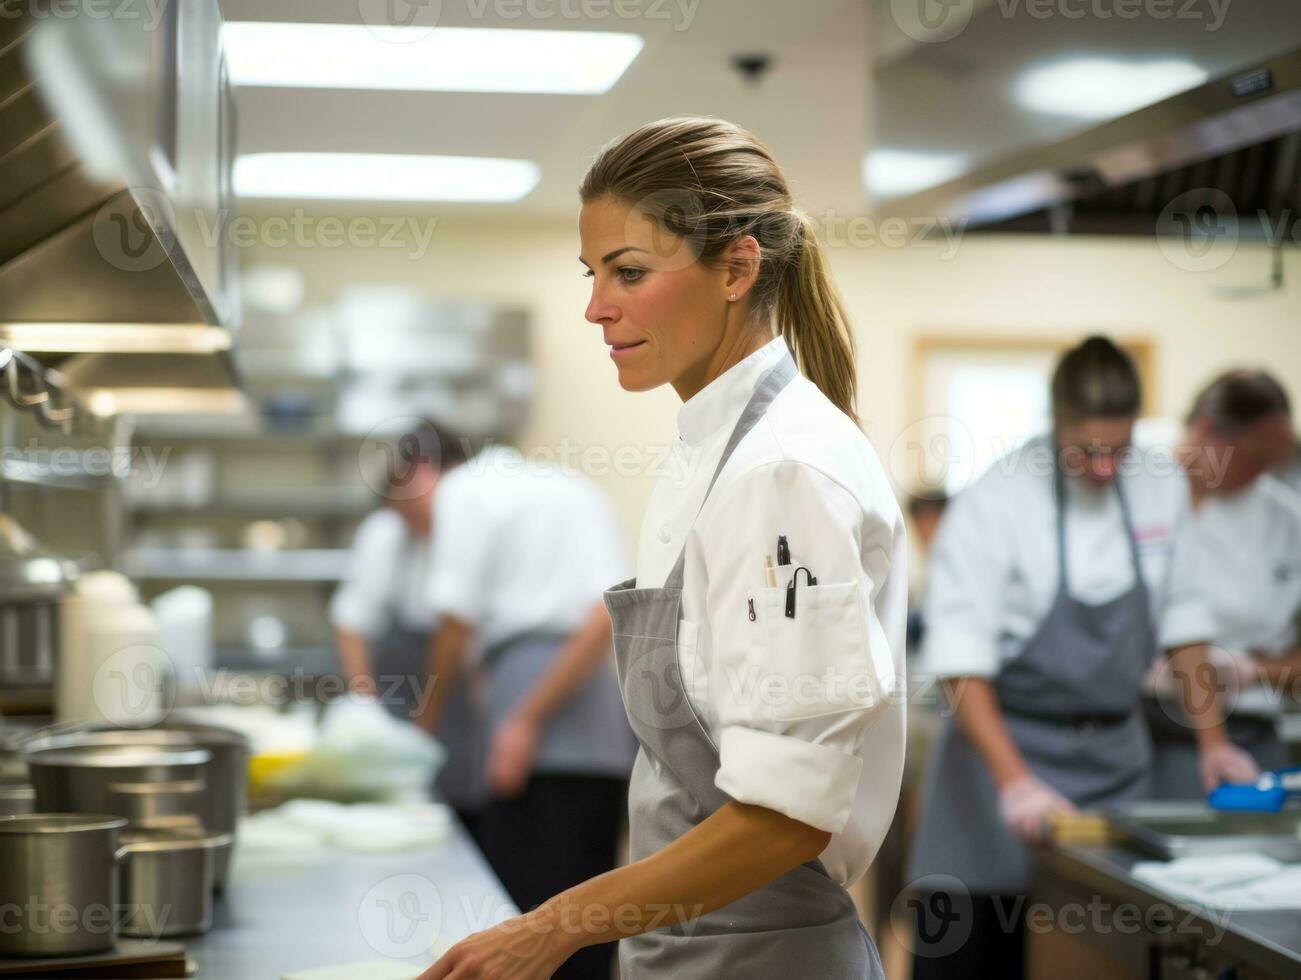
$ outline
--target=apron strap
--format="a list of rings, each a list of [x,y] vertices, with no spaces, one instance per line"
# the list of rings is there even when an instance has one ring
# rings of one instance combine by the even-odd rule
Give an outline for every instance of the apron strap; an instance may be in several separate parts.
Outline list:
[[[790,354],[786,353],[761,379],[733,429],[708,486],[696,517],[702,510],[723,468],[741,440],[762,417],[773,400],[798,373],[795,363]],[[684,577],[686,542],[683,547],[663,587],[667,589],[681,589]]]
[[[1065,478],[1058,464],[1054,469],[1054,492],[1057,508],[1058,559],[1060,582],[1060,592],[1069,596],[1065,526],[1066,495]],[[1111,480],[1118,497],[1128,544],[1136,585],[1143,595],[1146,603],[1148,594],[1142,571],[1136,538],[1127,499],[1121,483],[1119,474]]]

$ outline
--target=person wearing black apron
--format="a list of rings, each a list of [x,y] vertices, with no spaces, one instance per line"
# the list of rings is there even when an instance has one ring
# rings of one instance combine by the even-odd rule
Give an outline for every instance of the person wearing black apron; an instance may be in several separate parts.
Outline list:
[[[754,136],[722,120],[682,118],[647,124],[601,151],[582,185],[581,260],[594,283],[586,319],[600,327],[624,390],[641,391],[671,384],[681,400],[676,438],[643,514],[635,575],[605,589],[623,704],[639,745],[628,798],[631,864],[567,889],[521,917],[463,940],[422,976],[542,979],[576,951],[619,940],[620,975],[628,980],[715,980],[720,977],[884,978],[878,951],[845,888],[868,869],[893,817],[903,765],[906,696],[901,687],[907,608],[906,545],[903,516],[873,448],[856,423],[852,335],[810,222],[794,207],[778,164]]]
[[[1032,442],[992,466],[975,484],[958,492],[941,524],[930,573],[923,668],[945,677],[950,709],[927,769],[919,825],[912,844],[906,877],[915,896],[914,979],[1022,975],[1023,903],[1032,875],[1032,844],[1043,841],[1050,815],[1144,798],[1149,790],[1152,752],[1139,702],[1143,678],[1161,647],[1191,661],[1200,655],[1209,624],[1181,529],[1186,501],[1177,477],[1129,459],[1130,433],[1140,402],[1138,377],[1128,356],[1104,338],[1092,338],[1063,356],[1053,376],[1054,436]],[[1254,770],[1249,758],[1226,742],[1212,697],[1200,699],[1205,770],[1216,779],[1248,777]]]
[[[426,668],[433,636],[434,613],[427,593],[430,572],[433,492],[442,474],[464,461],[464,452],[457,438],[429,422],[402,436],[394,446],[384,478],[385,507],[364,518],[353,540],[348,572],[331,601],[330,613],[343,672],[352,691],[376,698],[394,717],[408,721],[418,716],[431,693]],[[438,734],[447,754],[435,780],[435,792],[454,809],[471,836],[476,835],[479,815],[488,797],[483,773],[486,748],[483,715],[470,679],[466,676],[447,700],[444,723]]]

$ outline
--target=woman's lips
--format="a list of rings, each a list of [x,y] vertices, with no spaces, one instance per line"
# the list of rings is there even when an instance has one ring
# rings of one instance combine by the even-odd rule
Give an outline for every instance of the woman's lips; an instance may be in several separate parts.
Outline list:
[[[645,341],[638,341],[629,343],[615,343],[610,346],[610,356],[616,359],[627,355],[644,345]]]

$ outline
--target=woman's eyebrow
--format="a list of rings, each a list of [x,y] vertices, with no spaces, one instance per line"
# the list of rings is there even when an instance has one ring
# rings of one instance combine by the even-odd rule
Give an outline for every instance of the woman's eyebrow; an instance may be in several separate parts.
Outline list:
[[[600,260],[602,264],[608,263],[626,252],[633,251],[643,252],[647,250],[632,246],[625,246],[609,253]],[[579,261],[590,269],[586,261],[579,255]]]

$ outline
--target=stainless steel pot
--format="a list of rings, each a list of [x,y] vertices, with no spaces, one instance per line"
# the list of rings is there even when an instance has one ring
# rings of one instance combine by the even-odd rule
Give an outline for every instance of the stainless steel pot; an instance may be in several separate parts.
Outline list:
[[[201,810],[205,783],[201,780],[183,780],[166,782],[133,782],[111,783],[108,787],[111,803],[108,810],[126,818],[133,829],[145,829],[192,824],[202,826]]]
[[[31,784],[35,787],[38,810],[46,812],[85,812],[108,813],[124,817],[131,815],[120,811],[123,800],[111,787],[122,784],[173,783],[180,781],[203,781],[211,756],[207,751],[190,746],[163,747],[150,745],[96,744],[75,741],[89,736],[77,735],[39,741],[28,746],[25,756]]]
[[[205,788],[200,798],[198,815],[203,826],[212,832],[231,834],[233,842],[239,818],[245,810],[249,748],[248,739],[234,730],[194,723],[170,721],[161,726],[145,729],[98,729],[94,731],[62,735],[35,743],[40,749],[81,745],[155,746],[174,750],[195,747],[205,750],[212,756],[204,772]],[[218,853],[215,883],[218,891],[224,886],[233,845]]]
[[[16,783],[12,784],[0,784],[0,816],[20,815],[33,813],[36,809],[34,788],[29,784]]]
[[[123,861],[122,901],[119,931],[126,936],[154,938],[202,933],[211,928],[213,911],[213,886],[217,853],[229,848],[231,835],[209,833],[200,828],[132,831],[122,835],[123,845],[118,852]]]
[[[118,897],[118,832],[127,824],[123,818],[100,814],[55,813],[0,817],[0,911],[0,956],[20,957],[65,956],[97,953],[113,948]]]

